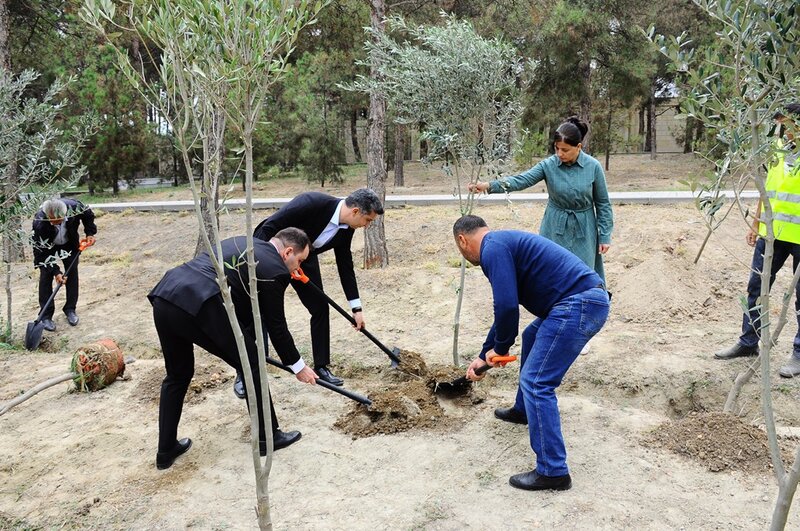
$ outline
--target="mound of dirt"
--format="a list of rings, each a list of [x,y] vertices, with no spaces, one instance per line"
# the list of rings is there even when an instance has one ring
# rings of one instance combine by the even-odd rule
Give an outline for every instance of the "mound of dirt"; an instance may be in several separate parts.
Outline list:
[[[419,353],[404,350],[400,352],[401,362],[397,369],[384,369],[380,375],[385,385],[369,393],[373,405],[356,404],[334,423],[334,427],[350,435],[355,439],[380,434],[390,434],[415,429],[443,428],[454,424],[455,418],[447,415],[434,391],[437,381],[450,381],[464,375],[464,369],[437,365],[429,369]],[[458,406],[465,406],[482,401],[484,397],[473,395],[473,386],[465,386],[462,395],[454,397],[451,403]]]
[[[737,470],[747,472],[762,472],[770,470],[772,466],[765,431],[744,422],[734,415],[717,412],[711,413],[692,413],[680,420],[661,424],[645,437],[643,442],[648,446],[666,449],[699,462],[710,471],[715,472],[730,470]]]

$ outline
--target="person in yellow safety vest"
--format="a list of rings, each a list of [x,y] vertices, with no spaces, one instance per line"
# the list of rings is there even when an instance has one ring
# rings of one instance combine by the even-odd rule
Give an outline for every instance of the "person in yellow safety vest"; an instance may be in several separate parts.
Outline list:
[[[776,159],[768,168],[766,187],[773,214],[773,228],[775,236],[773,261],[771,266],[770,285],[774,282],[775,277],[788,258],[792,257],[794,271],[800,264],[800,164],[796,163],[797,151],[794,141],[793,129],[800,120],[800,103],[792,103],[785,108],[789,116],[779,112],[773,117],[785,131],[786,142],[776,141]],[[761,288],[761,272],[764,259],[766,228],[760,221],[762,205],[759,201],[752,227],[747,236],[747,243],[754,248],[747,291],[748,312],[743,314],[741,337],[736,344],[715,354],[715,358],[725,360],[747,356],[756,356],[759,352],[759,311],[757,304]],[[787,363],[780,368],[779,375],[789,378],[800,375],[800,284],[796,290],[795,310],[797,314],[798,330],[793,343],[793,354]]]

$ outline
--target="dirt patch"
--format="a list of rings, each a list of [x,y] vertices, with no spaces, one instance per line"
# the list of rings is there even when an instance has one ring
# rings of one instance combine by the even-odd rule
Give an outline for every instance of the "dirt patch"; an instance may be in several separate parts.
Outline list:
[[[233,375],[232,370],[226,364],[213,362],[206,364],[195,363],[195,372],[184,400],[185,404],[199,403],[205,400],[209,391],[225,385],[229,381],[232,386]],[[164,368],[150,370],[139,376],[135,395],[139,397],[140,402],[158,403],[160,395],[161,385],[165,376]]]
[[[454,410],[447,414],[435,392],[437,382],[449,382],[464,375],[464,369],[450,366],[436,365],[429,368],[420,354],[402,349],[400,356],[401,362],[397,369],[385,369],[380,372],[384,385],[368,393],[373,405],[356,404],[336,421],[334,427],[350,435],[355,439],[381,434],[391,434],[415,429],[452,428],[461,418]],[[464,386],[463,392],[449,398],[447,402],[455,406],[464,407],[483,401],[484,395],[474,392],[473,385]]]
[[[697,461],[710,471],[715,472],[727,471],[762,472],[772,470],[766,433],[760,429],[744,422],[736,416],[718,412],[710,413],[691,413],[682,420],[660,424],[642,440],[648,446],[663,448]]]

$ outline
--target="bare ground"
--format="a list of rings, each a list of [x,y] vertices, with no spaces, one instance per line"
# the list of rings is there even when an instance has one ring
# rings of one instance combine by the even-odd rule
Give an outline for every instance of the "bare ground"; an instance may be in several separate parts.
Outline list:
[[[614,303],[608,324],[569,372],[559,394],[574,489],[563,493],[527,493],[510,488],[507,476],[534,467],[526,429],[494,420],[491,410],[512,402],[517,368],[496,369],[464,399],[434,399],[426,388],[403,392],[406,416],[427,410],[416,399],[438,409],[434,417],[401,429],[376,429],[355,404],[324,389],[304,385],[276,372],[270,382],[282,428],[302,430],[302,441],[276,454],[269,482],[276,529],[519,529],[563,527],[581,529],[764,529],[768,524],[778,488],[763,456],[760,407],[756,385],[747,386],[741,404],[741,420],[717,417],[734,376],[748,361],[715,362],[711,353],[735,340],[750,253],[741,222],[727,221],[710,243],[698,265],[691,264],[705,234],[697,212],[690,205],[626,205],[615,207],[616,230],[607,268]],[[0,417],[0,528],[135,529],[254,529],[255,492],[244,403],[232,396],[232,369],[198,349],[195,381],[188,396],[178,434],[192,437],[195,446],[168,471],[156,471],[157,395],[164,368],[145,295],[167,269],[189,258],[196,241],[196,221],[190,215],[121,213],[99,217],[99,242],[82,257],[81,323],[73,329],[57,311],[57,332],[47,335],[47,348],[31,353],[15,350],[0,351],[0,403],[67,368],[73,351],[86,342],[109,336],[138,361],[125,370],[131,378],[91,394],[70,393],[66,383],[45,391]],[[458,256],[449,235],[456,209],[443,206],[391,209],[386,217],[391,267],[358,272],[368,327],[384,343],[418,353],[431,369],[450,363]],[[349,389],[374,397],[402,383],[384,354],[332,313],[334,363]],[[491,319],[491,292],[478,267],[468,270],[460,339],[463,362],[477,353]],[[26,263],[14,267],[16,334],[21,338],[25,321],[36,316],[35,276]],[[800,380],[775,378],[771,383],[779,425],[800,427]],[[494,228],[538,227],[542,206],[517,204],[513,212],[504,206],[478,207]],[[307,314],[289,289],[290,326],[304,356],[309,357]],[[788,357],[795,325],[790,323],[774,352],[773,367]],[[329,293],[342,300],[331,256],[322,260]],[[223,217],[225,236],[242,233],[243,216],[236,212]],[[739,460],[720,457],[727,447],[752,456]],[[799,528],[800,510],[795,502],[788,527]],[[356,433],[341,426],[353,419],[369,433]],[[786,286],[788,272],[780,272],[777,287]],[[799,441],[785,438],[782,443],[793,449]],[[354,252],[359,257],[362,238],[358,237]]]

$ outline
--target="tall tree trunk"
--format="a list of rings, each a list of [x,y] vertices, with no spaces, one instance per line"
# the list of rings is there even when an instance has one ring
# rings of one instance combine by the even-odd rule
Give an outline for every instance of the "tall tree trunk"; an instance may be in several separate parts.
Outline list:
[[[580,75],[583,82],[583,92],[579,103],[580,107],[579,112],[579,118],[589,125],[589,130],[582,141],[582,147],[584,151],[591,153],[591,140],[592,132],[591,128],[592,106],[591,86],[592,80],[592,70],[591,65],[587,60],[580,65]]]
[[[685,154],[693,152],[694,137],[695,127],[695,121],[693,117],[687,116],[685,124],[684,135],[684,140],[683,153]]]
[[[644,135],[643,143],[638,147],[643,151],[647,151],[649,144],[649,139],[646,138],[648,133],[646,130],[645,117],[645,103],[639,107],[638,119],[639,118],[638,132],[639,136]]]
[[[648,126],[650,142],[650,159],[654,161],[657,157],[657,125],[656,102],[655,94],[650,99],[648,107]]]
[[[610,154],[612,143],[611,137],[612,133],[613,108],[610,97],[608,102],[607,125],[607,131],[605,157],[605,171],[609,171]]]
[[[394,168],[394,185],[400,187],[404,186],[404,165],[406,127],[402,124],[395,124],[395,145]]]
[[[359,108],[354,108],[350,114],[350,124],[351,140],[355,162],[362,162],[362,157],[360,151],[358,140],[357,123],[359,112]]]
[[[2,235],[3,254],[3,261],[5,265],[5,281],[6,303],[6,310],[5,329],[0,334],[0,338],[5,342],[10,342],[12,329],[12,301],[11,276],[12,270],[11,261],[9,255],[12,248],[12,242],[8,235]]]
[[[385,201],[387,173],[385,166],[385,120],[386,106],[385,99],[381,94],[371,93],[370,98],[370,105],[368,121],[367,150],[367,162],[368,166],[367,181],[367,186],[377,194],[381,201]],[[388,250],[386,244],[384,222],[384,216],[379,216],[365,231],[364,268],[384,267],[388,265]],[[379,34],[383,34],[385,30],[385,5],[384,0],[370,0],[371,12],[371,27]],[[378,77],[377,58],[371,57],[370,77]]]
[[[10,72],[12,68],[10,49],[10,15],[8,5],[8,0],[0,0],[0,68]]]
[[[200,205],[204,226],[211,242],[212,247],[216,246],[215,234],[213,230],[213,223],[216,218],[218,222],[218,200],[219,180],[222,170],[225,123],[225,116],[223,110],[216,109],[208,111],[211,115],[209,119],[209,129],[205,133],[205,137],[203,141],[203,175],[201,185],[201,198]],[[194,257],[199,255],[206,250],[202,232],[198,237]]]

